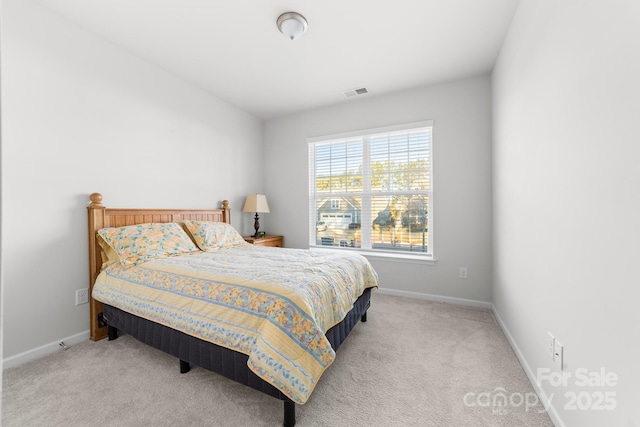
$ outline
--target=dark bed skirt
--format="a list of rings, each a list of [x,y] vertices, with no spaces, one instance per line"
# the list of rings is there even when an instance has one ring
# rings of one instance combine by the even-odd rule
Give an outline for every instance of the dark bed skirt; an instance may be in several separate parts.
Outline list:
[[[248,355],[210,343],[170,328],[136,316],[111,306],[103,304],[103,313],[105,322],[111,327],[130,335],[144,343],[179,358],[182,366],[186,363],[206,369],[217,373],[235,381],[287,402],[292,401],[277,389],[253,373],[247,366]],[[361,295],[343,321],[329,330],[326,335],[335,351],[339,348],[355,325],[361,320],[366,321],[366,312],[370,305],[371,289],[367,289]]]

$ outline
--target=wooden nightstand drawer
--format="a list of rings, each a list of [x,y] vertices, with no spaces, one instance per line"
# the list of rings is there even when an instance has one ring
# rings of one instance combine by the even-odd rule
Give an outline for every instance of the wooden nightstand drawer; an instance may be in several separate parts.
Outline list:
[[[251,236],[243,236],[244,240],[252,244],[259,246],[283,247],[283,236],[277,236],[267,235],[264,237],[260,237],[256,238]]]

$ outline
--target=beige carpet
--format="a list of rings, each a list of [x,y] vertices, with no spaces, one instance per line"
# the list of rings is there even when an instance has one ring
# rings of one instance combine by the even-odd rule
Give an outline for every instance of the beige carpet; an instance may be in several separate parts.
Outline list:
[[[324,374],[307,404],[297,407],[297,426],[553,426],[500,329],[488,311],[384,295],[374,292],[367,323],[359,323],[338,352],[336,361]],[[2,426],[279,426],[283,420],[282,402],[197,367],[184,375],[180,374],[177,360],[138,342],[127,335],[115,341],[85,342],[41,359],[4,371],[3,379]]]

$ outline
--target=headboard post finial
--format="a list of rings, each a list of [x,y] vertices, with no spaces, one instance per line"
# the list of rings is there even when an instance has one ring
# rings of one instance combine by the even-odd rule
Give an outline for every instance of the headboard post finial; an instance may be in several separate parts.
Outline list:
[[[101,202],[103,198],[101,194],[99,193],[92,193],[90,196],[90,198],[91,202],[90,207],[103,207],[103,206]]]
[[[229,201],[227,200],[223,200],[222,203],[223,218],[223,222],[229,223],[230,225],[231,221],[230,214]]]

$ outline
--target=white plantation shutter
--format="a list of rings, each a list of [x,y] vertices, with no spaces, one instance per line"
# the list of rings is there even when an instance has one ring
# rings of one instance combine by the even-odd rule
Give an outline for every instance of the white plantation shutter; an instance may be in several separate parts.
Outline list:
[[[432,245],[428,235],[432,230],[432,122],[429,121],[334,136],[309,139],[309,246],[338,247],[398,253],[417,253],[432,256]]]

